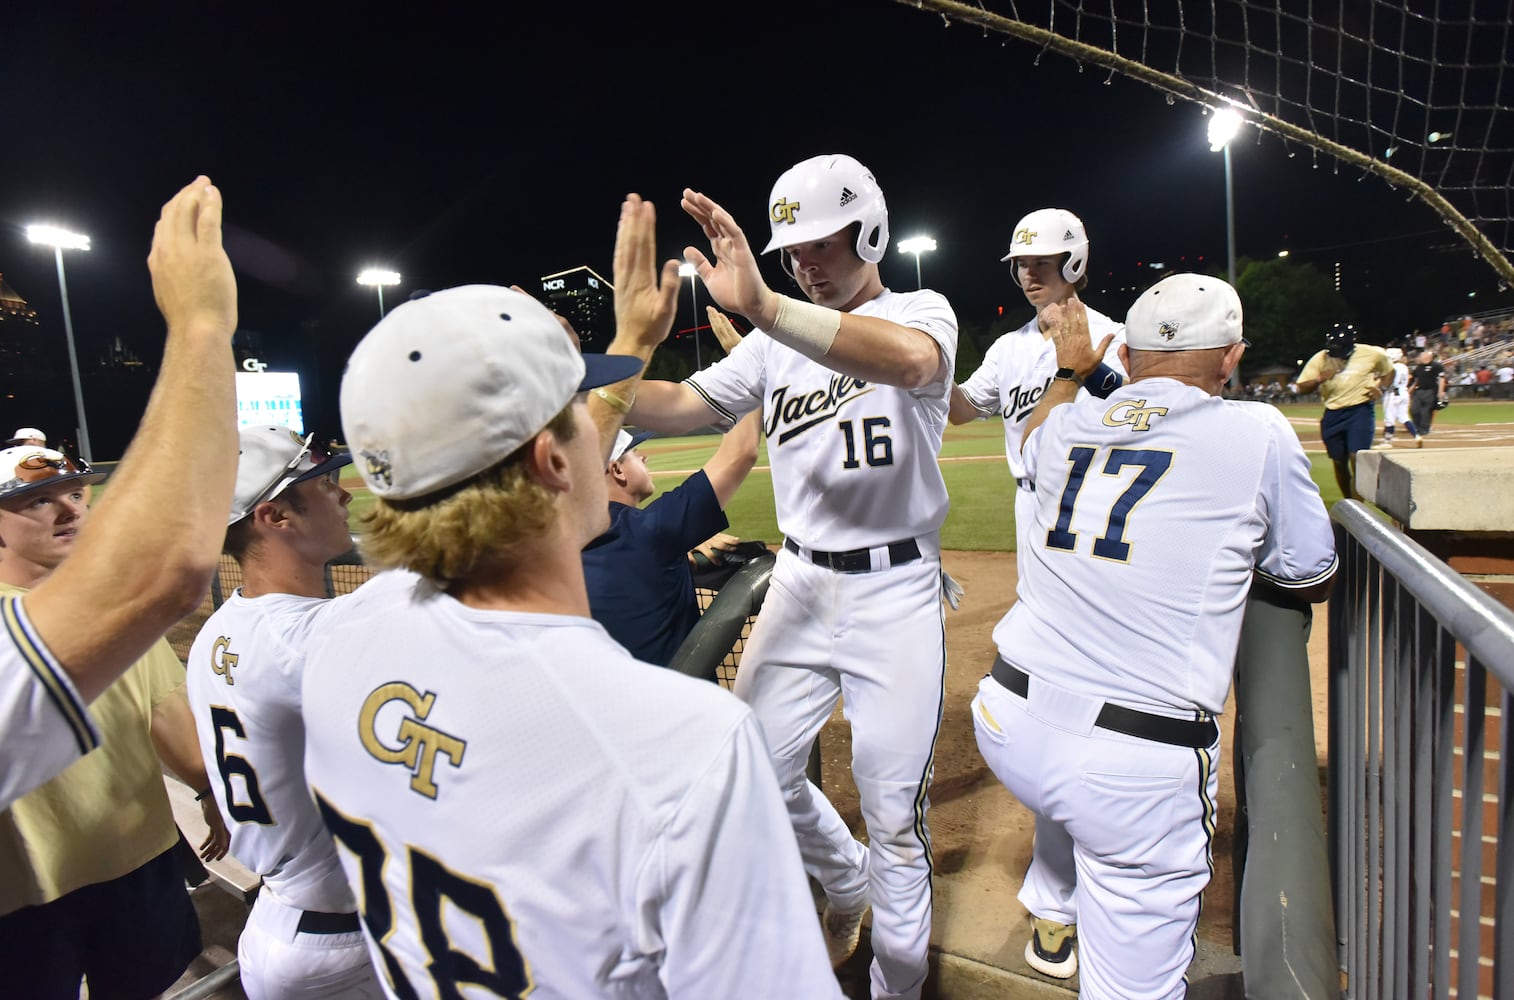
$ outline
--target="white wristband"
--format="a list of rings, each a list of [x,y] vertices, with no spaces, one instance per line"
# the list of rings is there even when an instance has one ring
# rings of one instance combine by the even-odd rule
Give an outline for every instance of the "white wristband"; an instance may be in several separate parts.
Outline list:
[[[811,359],[819,360],[827,354],[839,331],[841,313],[836,310],[781,295],[773,326],[765,332],[772,338]]]

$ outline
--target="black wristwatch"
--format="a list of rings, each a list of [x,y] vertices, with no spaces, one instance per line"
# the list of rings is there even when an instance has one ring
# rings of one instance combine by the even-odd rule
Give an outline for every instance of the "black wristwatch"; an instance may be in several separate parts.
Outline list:
[[[1082,384],[1084,380],[1073,368],[1067,367],[1061,367],[1055,372],[1054,379]]]

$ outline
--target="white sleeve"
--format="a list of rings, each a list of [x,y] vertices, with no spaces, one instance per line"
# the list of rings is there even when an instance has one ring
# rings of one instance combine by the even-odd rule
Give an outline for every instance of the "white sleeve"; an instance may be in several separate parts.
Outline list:
[[[19,597],[0,598],[0,613],[7,638],[0,639],[0,809],[8,808],[15,799],[44,783],[99,745],[99,736],[78,692],[26,617]]]
[[[725,358],[685,379],[684,383],[692,388],[711,409],[716,418],[715,422],[723,431],[728,430],[744,415],[760,406],[767,352],[775,347],[775,342],[761,331],[754,330]]]
[[[933,290],[922,290],[909,297],[909,306],[903,315],[893,320],[901,325],[924,332],[935,341],[945,361],[936,379],[916,389],[910,390],[911,395],[918,397],[939,396],[943,390],[948,393],[954,380],[956,353],[959,336],[958,320],[947,299]]]
[[[1310,462],[1297,436],[1279,411],[1269,408],[1263,411],[1271,424],[1271,467],[1262,485],[1262,499],[1269,526],[1256,563],[1256,571],[1273,584],[1286,589],[1299,589],[1313,586],[1329,578],[1336,569],[1335,541],[1326,507],[1310,474]]]
[[[999,381],[999,363],[1001,352],[1000,347],[1003,337],[991,345],[978,369],[958,386],[967,400],[986,417],[999,412],[1001,405]]]
[[[1115,371],[1119,372],[1123,378],[1128,379],[1129,375],[1119,357],[1119,349],[1126,341],[1126,328],[1124,324],[1116,324],[1113,331],[1114,337],[1104,355],[1103,363]],[[1103,334],[1101,334],[1093,340],[1095,348]]]
[[[828,959],[814,904],[786,810],[756,718],[747,710],[718,755],[684,799],[658,844],[662,855],[642,872],[642,914],[659,928],[664,951],[660,974],[669,998],[752,997],[796,997],[841,1000],[842,995]]]

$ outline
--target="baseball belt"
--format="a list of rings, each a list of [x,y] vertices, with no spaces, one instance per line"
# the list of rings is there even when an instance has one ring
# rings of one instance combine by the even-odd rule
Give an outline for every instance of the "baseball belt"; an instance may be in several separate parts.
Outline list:
[[[1135,737],[1177,746],[1204,749],[1214,745],[1219,733],[1214,719],[1188,720],[1152,714],[1105,702],[1094,723],[1097,727]],[[1006,662],[1001,656],[996,656],[990,673],[997,683],[1023,698],[1028,698],[1030,675]]]
[[[302,911],[297,927],[299,933],[322,935],[356,932],[360,930],[360,922],[356,913],[335,913],[315,911]]]
[[[784,547],[797,555],[808,558],[816,565],[842,573],[864,573],[872,570],[872,549],[864,548],[842,552],[806,551],[791,539],[785,538]],[[906,563],[920,559],[922,555],[914,538],[893,542],[886,546],[888,558],[887,567]]]

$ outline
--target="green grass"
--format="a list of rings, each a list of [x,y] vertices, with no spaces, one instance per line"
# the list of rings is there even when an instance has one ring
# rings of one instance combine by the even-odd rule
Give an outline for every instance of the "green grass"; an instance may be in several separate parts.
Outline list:
[[[1013,518],[1015,486],[1003,457],[1003,426],[994,419],[946,429],[942,451],[945,462],[941,464],[952,506],[942,530],[942,548],[957,550],[1013,551],[1016,545]],[[726,509],[733,535],[775,543],[782,537],[778,530],[765,442],[760,446],[758,464]],[[656,439],[642,446],[659,492],[678,484],[689,473],[701,467],[713,453],[720,439],[712,435]],[[1436,425],[1514,424],[1514,402],[1457,401],[1435,416]],[[1328,506],[1342,499],[1328,457],[1311,451],[1311,474]],[[1317,425],[1322,408],[1317,404],[1291,404],[1280,407],[1307,439],[1313,434],[1312,448],[1318,448]],[[349,469],[343,476],[342,485],[355,495],[349,511],[349,523],[357,530],[358,516],[374,502],[355,472]]]

